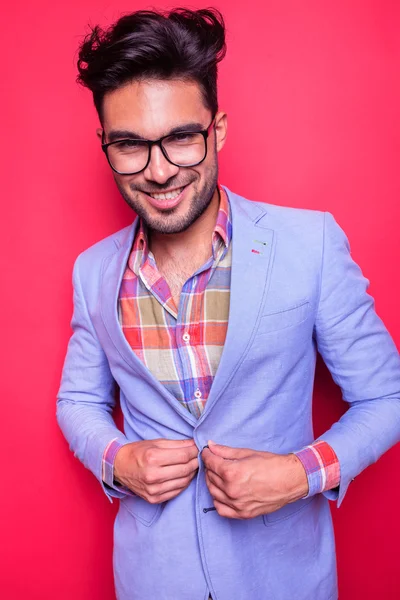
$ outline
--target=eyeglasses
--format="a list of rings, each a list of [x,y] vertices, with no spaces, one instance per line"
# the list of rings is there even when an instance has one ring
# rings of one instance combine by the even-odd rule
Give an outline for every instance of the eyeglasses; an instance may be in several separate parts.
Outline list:
[[[109,143],[104,143],[104,131],[102,149],[105,153],[110,166],[118,175],[134,175],[146,169],[150,161],[152,148],[155,144],[160,148],[165,158],[172,164],[179,167],[187,167],[196,166],[203,162],[207,155],[207,139],[215,121],[215,117],[207,128],[207,129],[195,132],[183,131],[164,136],[157,140],[147,140],[130,138],[113,141]]]

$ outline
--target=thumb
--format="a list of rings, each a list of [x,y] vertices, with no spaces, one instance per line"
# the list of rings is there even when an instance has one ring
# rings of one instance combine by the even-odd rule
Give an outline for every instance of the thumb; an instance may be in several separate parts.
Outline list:
[[[243,448],[236,448],[228,446],[217,444],[211,440],[208,441],[208,446],[212,453],[222,458],[227,459],[233,460],[242,459],[247,457],[254,453],[254,451],[249,449]]]

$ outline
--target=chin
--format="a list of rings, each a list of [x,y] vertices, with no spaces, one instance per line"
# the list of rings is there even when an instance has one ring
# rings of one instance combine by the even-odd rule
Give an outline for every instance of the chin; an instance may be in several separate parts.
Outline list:
[[[192,220],[186,220],[183,218],[181,219],[175,219],[168,221],[163,221],[159,219],[152,219],[145,221],[148,228],[153,231],[158,233],[165,234],[176,234],[181,233],[187,230],[195,222]]]

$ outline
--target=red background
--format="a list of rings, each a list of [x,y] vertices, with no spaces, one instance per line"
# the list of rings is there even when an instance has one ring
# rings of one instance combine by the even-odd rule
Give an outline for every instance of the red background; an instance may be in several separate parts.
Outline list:
[[[1,55],[1,137],[2,169],[1,270],[2,462],[0,592],[3,599],[78,600],[109,600],[114,598],[112,576],[112,523],[117,504],[111,506],[92,476],[71,454],[55,422],[55,399],[67,342],[71,312],[71,268],[78,253],[96,241],[131,222],[132,216],[117,192],[95,135],[96,118],[89,93],[75,85],[75,51],[88,22],[106,24],[128,11],[148,7],[140,2],[84,0],[57,3],[47,0],[9,2],[2,10]],[[255,0],[251,3],[222,1],[216,4],[225,14],[228,30],[228,54],[220,70],[220,104],[229,114],[230,129],[228,142],[220,157],[222,183],[247,197],[278,204],[332,211],[349,236],[354,256],[372,282],[371,291],[376,299],[377,310],[399,345],[400,337],[399,294],[399,148],[399,44],[400,4],[395,0],[286,1]],[[398,446],[356,479],[339,511],[332,507],[336,531],[341,599],[392,600],[400,598],[397,542],[400,536],[398,459],[400,455]],[[324,367],[320,367],[316,388],[316,431],[321,433],[346,408]]]

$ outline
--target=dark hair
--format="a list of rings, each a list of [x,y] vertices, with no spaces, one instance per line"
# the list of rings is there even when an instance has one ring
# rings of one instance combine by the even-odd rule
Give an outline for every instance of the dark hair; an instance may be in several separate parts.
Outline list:
[[[176,8],[168,12],[140,10],[124,16],[106,30],[97,26],[93,27],[80,46],[77,65],[79,72],[77,81],[92,91],[95,106],[102,122],[102,106],[104,95],[135,79],[174,79],[195,80],[200,86],[205,104],[215,116],[218,110],[217,91],[217,64],[224,58],[226,51],[224,20],[220,12],[214,8],[191,10],[183,8]]]

